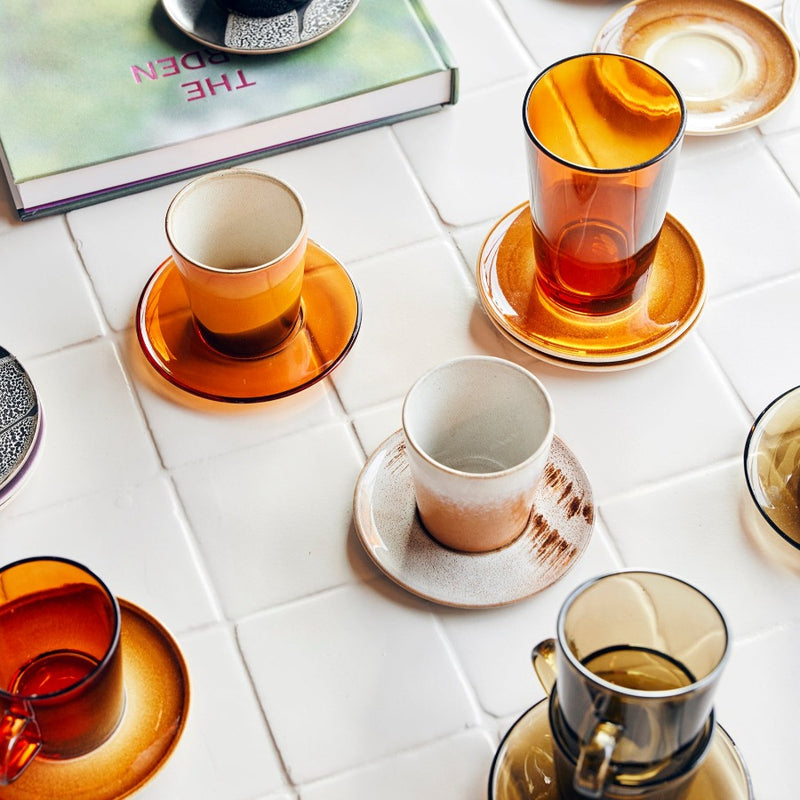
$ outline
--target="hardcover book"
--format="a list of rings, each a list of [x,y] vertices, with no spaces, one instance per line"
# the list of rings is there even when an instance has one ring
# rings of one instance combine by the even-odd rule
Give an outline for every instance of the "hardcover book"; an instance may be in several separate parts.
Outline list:
[[[252,21],[240,19],[234,45],[209,46],[200,18],[180,28],[164,8],[185,3],[216,18],[225,13],[210,0],[112,0],[82,0],[79,4],[54,0],[2,0],[0,12],[0,157],[21,219],[60,212],[291,148],[436,110],[456,102],[458,71],[443,40],[419,0],[353,0],[346,19],[327,34],[312,38],[306,46],[276,47],[257,30],[254,47],[242,33]],[[309,0],[303,25],[307,25],[312,4],[342,4],[342,0]]]

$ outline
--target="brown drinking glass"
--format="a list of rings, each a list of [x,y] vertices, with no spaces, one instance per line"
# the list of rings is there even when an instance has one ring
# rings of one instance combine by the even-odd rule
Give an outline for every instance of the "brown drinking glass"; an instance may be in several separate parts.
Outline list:
[[[553,303],[568,310],[591,315],[610,314],[628,308],[643,295],[664,221],[675,167],[686,124],[685,104],[677,89],[662,73],[635,58],[607,53],[593,53],[566,58],[543,71],[528,88],[523,105],[523,122],[526,130],[532,228],[538,290]]]

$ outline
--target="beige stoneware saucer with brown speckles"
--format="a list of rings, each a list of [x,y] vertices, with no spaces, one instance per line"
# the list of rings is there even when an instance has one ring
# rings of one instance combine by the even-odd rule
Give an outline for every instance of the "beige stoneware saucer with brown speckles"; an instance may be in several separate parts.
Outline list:
[[[688,114],[686,134],[711,135],[741,130],[759,123],[779,108],[789,96],[798,79],[799,66],[796,47],[783,27],[765,11],[740,0],[635,0],[620,8],[602,27],[594,42],[594,51],[615,52],[636,57],[656,67],[674,81],[684,98]]]
[[[518,538],[505,547],[491,552],[475,554],[448,549],[431,537],[423,527],[417,514],[411,475],[405,452],[405,437],[400,429],[386,439],[369,458],[358,479],[354,496],[354,519],[359,540],[376,565],[393,581],[415,595],[443,605],[465,608],[481,608],[505,605],[521,600],[546,588],[564,575],[579,559],[589,542],[594,525],[595,511],[592,492],[587,476],[575,456],[558,437],[554,438],[549,459],[538,485],[528,525]]]

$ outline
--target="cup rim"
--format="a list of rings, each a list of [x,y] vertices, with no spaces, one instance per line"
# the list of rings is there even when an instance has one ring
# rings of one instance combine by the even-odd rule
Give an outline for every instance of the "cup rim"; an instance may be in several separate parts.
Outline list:
[[[544,452],[550,448],[555,429],[555,414],[552,399],[544,384],[531,372],[511,361],[493,356],[483,355],[469,355],[447,360],[431,368],[421,375],[411,386],[404,397],[401,413],[402,429],[407,443],[425,462],[441,471],[454,476],[465,477],[478,481],[491,480],[517,472],[541,457]],[[548,416],[548,426],[539,446],[523,460],[507,468],[491,472],[479,473],[468,472],[451,467],[431,457],[408,428],[407,423],[407,411],[410,397],[416,388],[429,377],[444,368],[466,362],[486,362],[498,364],[504,368],[511,368],[531,381],[539,390],[547,408]]]
[[[266,269],[283,260],[300,246],[308,233],[308,215],[306,205],[301,195],[291,184],[268,173],[259,170],[244,168],[232,168],[211,172],[192,179],[173,196],[166,210],[164,221],[164,230],[170,247],[184,259],[198,269],[218,275],[242,275]],[[198,186],[220,180],[225,180],[241,176],[248,176],[267,181],[284,189],[290,194],[296,203],[301,215],[300,229],[294,239],[281,253],[270,260],[253,266],[234,269],[223,269],[202,262],[198,259],[186,253],[184,249],[178,246],[171,232],[173,218],[178,204],[189,194],[196,190]]]
[[[28,563],[50,561],[73,566],[93,579],[104,592],[111,603],[114,619],[114,630],[109,644],[102,658],[83,678],[55,692],[29,695],[10,692],[0,687],[0,696],[11,701],[30,701],[37,702],[61,697],[66,694],[77,690],[91,681],[105,668],[119,648],[121,635],[121,613],[119,603],[116,596],[112,593],[106,583],[90,569],[76,560],[68,558],[55,556],[30,556],[0,566],[0,576],[9,570]]]
[[[685,580],[675,575],[654,570],[640,569],[626,569],[605,573],[586,580],[572,590],[562,604],[558,614],[556,626],[556,639],[559,649],[563,652],[570,663],[580,674],[600,686],[619,695],[640,700],[648,700],[658,701],[676,698],[702,690],[716,681],[728,660],[732,645],[729,625],[723,612],[707,593]],[[619,577],[625,575],[652,575],[682,584],[706,600],[719,617],[725,638],[725,643],[723,651],[714,667],[707,673],[687,686],[671,689],[650,691],[625,687],[602,678],[587,668],[575,655],[571,648],[560,643],[568,641],[565,628],[566,615],[576,598],[590,587],[606,579]]]
[[[682,94],[674,83],[659,69],[641,59],[626,54],[586,51],[560,59],[541,70],[535,77],[526,90],[522,107],[523,124],[527,139],[541,151],[555,161],[573,170],[598,175],[619,175],[641,170],[664,159],[672,152],[679,147],[685,134],[688,117],[686,105]],[[639,63],[656,74],[668,84],[678,100],[681,118],[678,130],[668,146],[648,160],[623,167],[603,168],[577,164],[553,152],[538,139],[530,127],[527,114],[530,96],[538,82],[548,73],[565,62],[587,58],[612,58],[628,60]]]
[[[761,518],[767,522],[771,529],[796,549],[800,549],[800,543],[782,530],[766,513],[756,493],[749,463],[755,455],[751,450],[757,444],[756,437],[763,435],[762,425],[767,421],[767,417],[774,411],[776,406],[789,396],[800,391],[800,384],[784,391],[767,404],[755,419],[747,435],[743,452],[743,462],[746,485],[751,498]]]

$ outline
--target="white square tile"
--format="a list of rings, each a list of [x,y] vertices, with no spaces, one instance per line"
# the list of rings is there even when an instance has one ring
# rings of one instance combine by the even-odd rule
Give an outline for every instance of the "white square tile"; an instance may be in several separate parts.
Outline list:
[[[356,800],[362,798],[379,798],[383,800],[434,800],[485,800],[487,781],[496,744],[484,731],[473,730],[408,753],[404,753],[340,776],[302,787],[302,800]]]
[[[68,212],[67,220],[107,320],[114,330],[121,330],[132,326],[138,300],[149,278],[169,253],[164,227],[165,214],[170,201],[186,180]]]
[[[228,403],[197,397],[174,386],[156,372],[146,360],[133,332],[120,336],[119,344],[124,364],[132,380],[163,462],[168,469],[188,463],[261,443],[342,418],[343,412],[326,379],[294,395],[261,403]]]
[[[735,646],[720,684],[716,707],[719,722],[733,738],[751,774],[755,796],[760,800],[785,800],[792,795],[796,781],[797,736],[796,709],[800,708],[800,688],[796,679],[797,656],[800,651],[800,627],[795,625],[789,628],[778,629]],[[743,582],[742,591],[749,592],[749,586]]]
[[[737,460],[631,496],[606,503],[601,512],[609,532],[621,554],[626,566],[646,568],[675,574],[707,593],[719,606],[728,619],[732,634],[738,639],[753,635],[759,631],[800,619],[800,583],[796,577],[764,558],[750,538],[743,523],[743,504],[751,502],[746,494],[743,465]]]
[[[352,273],[362,293],[364,309],[361,331],[352,351],[332,375],[332,380],[347,411],[351,412],[403,396],[414,381],[426,370],[447,359],[475,353],[502,354],[504,348],[478,303],[475,287],[453,247],[439,241],[411,247],[354,265]]]
[[[459,68],[459,81],[461,94],[517,77],[531,75],[534,69],[532,61],[495,2],[491,0],[472,0],[468,4],[451,0],[426,0],[425,5],[435,22],[439,26]]]
[[[147,610],[176,632],[202,626],[218,619],[219,613],[194,545],[171,486],[164,478],[157,478],[143,483],[85,496],[73,501],[5,519],[3,524],[4,540],[1,549],[3,563],[31,556],[52,555],[74,559],[86,565],[104,580],[114,594]]]
[[[187,723],[177,747],[163,767],[136,795],[137,800],[174,800],[191,797],[195,800],[250,800],[254,797],[284,798],[292,796],[282,791],[286,785],[278,755],[232,636],[226,629],[211,628],[179,637],[178,642],[186,660],[190,678],[190,702]]]
[[[796,276],[710,303],[699,325],[700,333],[753,417],[757,416],[772,399],[800,383],[800,375],[797,370],[798,312],[800,305],[800,276]]]
[[[20,359],[44,353],[99,336],[103,330],[86,276],[63,218],[48,218],[19,225],[0,236],[2,287],[0,294],[0,317],[3,337],[0,344]]]
[[[740,140],[740,147],[703,152],[702,157],[694,156],[680,161],[669,205],[670,210],[684,225],[697,242],[704,260],[709,297],[713,298],[752,285],[769,278],[785,275],[797,269],[800,232],[797,221],[800,216],[800,197],[760,140],[747,137]],[[752,242],[755,236],[759,246],[748,246],[746,257],[742,257],[743,241]],[[709,208],[709,189],[713,185],[713,209]]]
[[[551,394],[555,409],[556,431],[580,459],[594,490],[596,501],[602,503],[616,494],[638,486],[679,474],[741,453],[743,434],[751,423],[724,377],[692,331],[675,349],[651,363],[618,372],[576,372],[533,362],[526,364],[543,382]]]
[[[131,393],[113,347],[106,341],[97,341],[28,360],[25,365],[39,397],[45,421],[40,460],[33,468],[30,479],[4,512],[14,514],[40,508],[107,488],[139,483],[155,474],[158,466],[155,449],[139,409]]]
[[[292,781],[299,783],[309,782],[435,740],[477,723],[477,716],[449,650],[433,617],[415,603],[396,602],[394,593],[384,594],[381,585],[354,585],[323,593],[251,618],[238,625],[239,641],[261,702]]]
[[[173,477],[226,613],[231,619],[350,581],[365,571],[366,558],[352,530],[352,495],[362,463],[361,452],[346,426],[336,424],[177,469]]]
[[[405,152],[442,219],[450,225],[462,226],[499,216],[528,197],[528,185],[522,118],[522,107],[525,91],[530,81],[526,78],[514,80],[486,90],[465,95],[456,106],[447,108],[433,117],[423,117],[396,124],[394,128]]]
[[[309,236],[348,267],[350,262],[436,236],[439,232],[439,226],[390,128],[385,127],[276,155],[253,163],[253,167],[271,173],[293,185],[305,201],[309,215]]]
[[[800,130],[784,136],[775,136],[767,138],[767,144],[771,152],[794,185],[796,191],[800,193]],[[800,119],[795,127],[800,128]],[[797,105],[800,106],[800,100]]]
[[[618,569],[620,565],[608,545],[606,537],[598,524],[586,551],[567,573],[554,584],[531,598],[503,608],[464,611],[442,609],[437,612],[470,684],[475,690],[481,707],[495,717],[511,716],[515,718],[524,710],[546,696],[532,668],[531,651],[538,642],[554,636],[557,616],[562,603],[571,590],[589,578]]]

